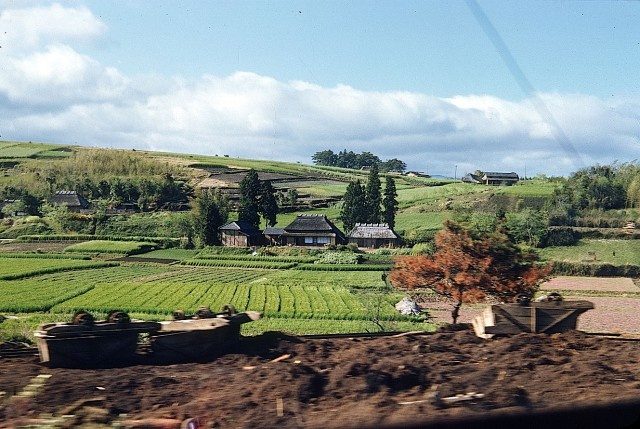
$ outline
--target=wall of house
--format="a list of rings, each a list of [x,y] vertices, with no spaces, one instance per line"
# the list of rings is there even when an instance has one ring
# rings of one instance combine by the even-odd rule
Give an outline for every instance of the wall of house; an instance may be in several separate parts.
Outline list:
[[[224,246],[239,247],[249,247],[248,237],[247,236],[234,231],[223,231],[221,234],[221,241]]]

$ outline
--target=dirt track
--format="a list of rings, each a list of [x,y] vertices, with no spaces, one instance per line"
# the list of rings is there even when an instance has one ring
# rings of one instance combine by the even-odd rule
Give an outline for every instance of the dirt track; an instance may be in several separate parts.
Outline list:
[[[239,349],[212,362],[163,366],[139,365],[122,368],[92,370],[48,368],[38,363],[35,356],[0,360],[0,391],[8,392],[0,402],[0,427],[19,427],[46,413],[48,421],[68,413],[62,427],[100,427],[117,423],[129,427],[178,427],[186,418],[198,418],[201,427],[292,428],[374,427],[415,425],[441,427],[517,427],[562,427],[571,422],[574,427],[624,427],[640,419],[640,403],[628,404],[640,397],[640,343],[588,336],[578,330],[562,334],[520,334],[510,338],[483,340],[467,330],[397,337],[312,339],[272,335],[243,339]],[[591,407],[565,421],[562,415],[541,417],[535,413],[557,409],[574,409],[587,405]],[[40,374],[48,374],[34,397],[21,397],[20,392]],[[476,391],[475,398],[448,404],[446,399],[434,400]],[[603,410],[598,407],[615,403],[624,405],[622,411]],[[514,421],[498,424],[490,420],[497,416],[511,416]]]

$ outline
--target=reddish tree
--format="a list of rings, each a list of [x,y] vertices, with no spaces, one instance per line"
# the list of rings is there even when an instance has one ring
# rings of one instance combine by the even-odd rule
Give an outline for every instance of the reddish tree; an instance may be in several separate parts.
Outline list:
[[[394,268],[390,274],[390,280],[394,286],[412,289],[427,288],[456,302],[452,311],[453,324],[457,321],[462,304],[481,301],[488,296],[494,297],[506,302],[512,301],[520,294],[532,296],[541,280],[549,274],[549,267],[537,264],[538,259],[535,253],[522,250],[510,242],[506,234],[499,231],[479,237],[474,237],[470,231],[455,223],[446,221],[443,229],[435,237],[435,251],[433,255],[404,256],[396,258]]]

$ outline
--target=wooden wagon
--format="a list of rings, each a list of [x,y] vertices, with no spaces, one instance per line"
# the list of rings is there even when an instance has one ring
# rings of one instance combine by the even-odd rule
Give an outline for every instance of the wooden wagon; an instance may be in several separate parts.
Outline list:
[[[594,308],[593,302],[582,300],[569,301],[557,300],[542,302],[533,302],[526,300],[520,303],[491,305],[479,316],[475,318],[472,322],[476,335],[485,338],[490,338],[496,335],[506,335],[526,332],[533,333],[557,333],[577,329],[577,318],[583,313]]]

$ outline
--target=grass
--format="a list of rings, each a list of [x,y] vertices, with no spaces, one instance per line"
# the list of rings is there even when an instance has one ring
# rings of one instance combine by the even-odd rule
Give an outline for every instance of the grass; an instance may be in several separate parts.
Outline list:
[[[580,262],[592,260],[593,258],[590,253],[595,254],[596,262],[614,265],[620,265],[631,264],[636,265],[640,264],[640,241],[636,240],[604,239],[582,239],[574,246],[561,246],[545,248],[538,251],[543,260],[553,260],[573,262]]]
[[[103,240],[93,240],[74,244],[65,248],[65,252],[94,253],[102,253],[125,254],[127,255],[145,252],[156,247],[156,243],[146,242],[112,241]]]

